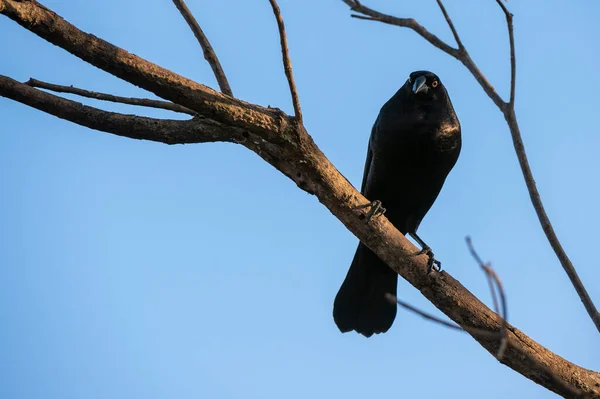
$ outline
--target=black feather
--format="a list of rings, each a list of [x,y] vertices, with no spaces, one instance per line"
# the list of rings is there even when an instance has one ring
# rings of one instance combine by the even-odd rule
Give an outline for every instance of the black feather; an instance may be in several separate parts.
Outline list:
[[[460,124],[445,88],[437,76],[429,71],[417,71],[412,73],[407,81],[382,107],[371,131],[361,191],[370,201],[379,200],[386,209],[385,214],[392,224],[404,234],[416,234],[419,224],[436,199],[448,174],[456,163],[461,149],[461,131]],[[385,299],[386,292],[396,296],[397,274],[360,242],[347,275],[335,299],[333,315],[338,328],[343,332],[354,330],[368,337],[375,333],[385,332],[392,326],[396,313],[396,306]],[[417,87],[421,81],[425,77],[425,84],[419,92],[412,92],[418,78]]]

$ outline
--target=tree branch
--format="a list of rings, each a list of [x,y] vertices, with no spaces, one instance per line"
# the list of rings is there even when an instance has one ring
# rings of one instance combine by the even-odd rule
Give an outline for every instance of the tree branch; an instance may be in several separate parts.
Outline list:
[[[275,0],[269,0],[278,25],[281,47],[285,75],[287,79],[292,99],[296,119],[298,123],[302,123],[302,113],[300,103],[292,69],[291,61],[289,56],[289,52],[286,35],[284,23],[279,6]]]
[[[64,49],[82,60],[126,81],[149,91],[162,98],[181,105],[217,121],[235,125],[244,125],[248,128],[265,133],[274,125],[278,125],[278,110],[260,107],[222,94],[206,86],[179,75],[124,50],[93,35],[83,32],[52,11],[33,1],[0,0],[0,12],[35,34],[53,44]]]
[[[453,323],[448,322],[444,320],[429,314],[401,300],[395,296],[388,293],[386,293],[386,297],[392,304],[396,304],[424,318],[431,321],[449,328],[460,331],[466,331],[458,325]]]
[[[508,344],[507,329],[507,302],[503,286],[497,274],[491,267],[489,263],[484,263],[476,251],[469,236],[466,240],[470,253],[484,272],[486,276],[493,299],[494,307],[495,312],[500,315],[503,321],[502,326],[500,331],[501,339],[500,345],[496,356],[498,360],[502,360],[503,357]],[[498,303],[496,291],[496,286],[499,293],[501,302],[500,301],[501,307]]]
[[[75,94],[84,97],[118,103],[163,109],[181,113],[185,113],[194,116],[198,114],[191,110],[176,104],[166,101],[155,100],[143,98],[134,98],[117,96],[103,93],[90,91],[70,86],[65,86],[48,83],[32,78],[31,78],[24,84],[26,84],[32,87],[42,88],[56,92]]]
[[[450,55],[465,65],[482,87],[486,93],[501,110],[505,107],[505,103],[495,90],[495,89],[479,69],[465,49],[460,50],[452,47],[434,35],[412,18],[400,18],[378,12],[361,4],[358,0],[341,0],[345,3],[350,6],[351,10],[369,16],[369,20],[377,21],[401,27],[409,28],[417,33],[435,47]],[[352,17],[357,18],[357,15],[351,14]]]
[[[503,326],[500,332],[500,345],[496,358],[501,361],[509,344],[507,332],[507,303],[504,289],[498,276],[489,263],[484,263],[476,251],[469,236],[465,238],[470,252],[472,256],[486,275],[494,300],[496,313],[502,316],[503,322]],[[589,397],[576,387],[567,384],[562,380],[548,367],[542,363],[538,363],[538,367],[546,371],[554,383],[562,386],[565,391],[569,393],[569,398],[586,398]],[[494,282],[498,289],[501,299],[502,311],[499,307],[496,297]]]
[[[439,7],[442,12],[445,19],[451,31],[458,46],[459,52],[464,50],[465,48],[456,29],[455,29],[454,25],[441,0],[436,0]]]
[[[240,141],[244,140],[241,130],[225,126],[217,122],[201,118],[197,118],[185,121],[177,120],[158,119],[105,111],[54,95],[35,88],[0,74],[0,96],[14,100],[55,116],[89,128],[129,138],[148,140],[170,144],[199,143],[221,141]]]
[[[412,312],[426,319],[454,330],[471,333],[469,334],[473,335],[484,336],[484,337],[497,339],[501,338],[500,333],[493,331],[481,330],[483,329],[468,328],[466,329],[456,324],[448,322],[444,320],[429,314],[407,303],[388,293],[387,292],[386,297],[392,304],[396,304],[411,312]]]
[[[302,189],[313,194],[355,235],[394,270],[409,282],[453,321],[465,327],[496,331],[502,327],[496,314],[475,297],[447,272],[427,274],[427,256],[411,256],[418,251],[383,215],[366,224],[367,210],[356,208],[368,201],[344,178],[319,149],[301,124],[277,109],[265,108],[225,96],[209,88],[182,77],[79,30],[55,14],[33,2],[18,2],[14,0],[0,0],[0,11],[31,31],[105,71],[153,92],[157,95],[200,113],[208,123],[215,124],[215,140],[238,142],[256,153],[295,182]],[[559,394],[567,395],[569,391],[552,379],[552,373],[537,367],[538,362],[547,365],[563,383],[580,388],[585,393],[600,398],[600,374],[571,363],[538,344],[508,323],[507,333],[510,343],[502,362],[525,376]],[[23,99],[10,90],[4,90],[2,95],[29,103],[39,109],[76,122],[82,116],[62,115],[50,105],[39,105],[33,100]],[[484,348],[494,354],[498,351],[498,340],[472,335]],[[47,96],[56,97],[17,82],[29,90],[36,90]],[[201,117],[188,121],[192,125]],[[135,133],[142,136],[141,130]]]
[[[502,2],[502,0],[496,0],[497,3],[501,8],[505,15],[509,35],[510,55],[511,80],[510,89],[510,95],[509,99],[508,106],[514,109],[515,94],[516,80],[516,62],[515,49],[514,36],[513,15],[509,12],[507,8]]]
[[[544,207],[528,161],[514,109],[511,107],[505,115],[505,119],[509,127],[513,143],[522,172],[527,185],[530,198],[544,232],[551,246],[580,298],[585,308],[596,327],[600,332],[600,314],[579,277],[571,261],[562,246],[557,236],[546,212]]]
[[[413,30],[437,48],[454,57],[457,58],[460,49],[453,48],[435,35],[430,32],[415,20],[411,18],[399,18],[378,12],[361,4],[359,1],[353,0],[342,0],[350,7],[352,11],[368,16],[370,18],[364,18],[358,15],[350,15],[355,18],[366,19],[382,22],[388,24],[402,27],[406,27]]]
[[[600,333],[600,314],[580,279],[572,263],[563,248],[555,232],[543,205],[528,161],[514,109],[516,77],[516,63],[512,15],[500,0],[496,0],[505,14],[509,33],[510,47],[511,73],[510,96],[509,101],[505,102],[498,94],[495,89],[475,64],[466,49],[458,50],[442,46],[439,39],[428,32],[414,20],[398,18],[379,13],[364,6],[356,0],[342,0],[354,10],[382,22],[412,29],[418,33],[436,47],[449,54],[464,64],[476,79],[487,94],[502,112],[509,127],[513,143],[532,203],[541,226],[551,246],[579,296],[585,308],[597,329]],[[460,45],[460,41],[451,21],[444,8],[441,0],[436,0],[442,9],[445,17]]]
[[[222,92],[227,95],[233,97],[233,94],[231,88],[224,72],[216,54],[209,41],[195,18],[183,0],[173,0],[173,2],[190,27],[201,47],[203,51],[204,57],[211,67],[216,78],[219,86]]]

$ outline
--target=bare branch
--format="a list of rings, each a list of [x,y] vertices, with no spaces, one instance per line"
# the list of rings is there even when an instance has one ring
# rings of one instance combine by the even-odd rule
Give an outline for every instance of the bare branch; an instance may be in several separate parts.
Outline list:
[[[497,353],[496,357],[500,360],[502,360],[506,349],[508,344],[507,329],[507,305],[505,293],[502,283],[494,269],[488,264],[483,266],[483,268],[489,280],[493,281],[498,289],[499,294],[501,302],[501,307],[495,311],[500,314],[504,321],[500,332],[502,336],[500,346]]]
[[[367,16],[356,14],[351,14],[350,16],[353,18],[365,20],[374,21],[380,21],[379,19]]]
[[[442,325],[449,328],[460,331],[478,335],[490,338],[494,338],[497,339],[501,337],[499,333],[494,331],[488,331],[480,329],[472,328],[468,328],[466,329],[456,324],[451,323],[436,317],[425,312],[407,303],[388,293],[386,297],[392,304],[396,304],[426,319]]]
[[[470,237],[466,237],[466,241],[470,252],[475,260],[485,273],[487,278],[490,283],[491,290],[493,294],[497,314],[501,315],[504,322],[500,334],[501,339],[496,358],[502,361],[509,344],[507,330],[508,326],[507,319],[507,303],[505,293],[501,282],[497,274],[489,263],[484,263],[476,251],[473,245]],[[553,370],[544,363],[538,362],[537,366],[546,371],[552,380],[557,384],[561,385],[563,389],[570,393],[569,397],[581,398],[594,397],[586,395],[579,389],[562,380],[555,374]],[[502,310],[499,311],[493,282],[497,286],[501,298]]]
[[[485,264],[478,262],[482,268],[484,270],[492,298],[495,312],[498,314],[501,314],[499,309],[500,309],[496,287],[495,282],[492,276],[488,271]],[[478,257],[473,249],[471,252],[473,256],[477,259]],[[469,239],[468,244],[471,245],[470,241]]]
[[[502,317],[503,322],[500,330],[501,338],[500,346],[496,355],[498,360],[502,360],[508,344],[507,329],[507,305],[505,293],[501,282],[498,276],[488,263],[484,263],[476,251],[473,245],[470,237],[466,237],[466,241],[471,254],[485,274],[493,297],[495,312]],[[497,287],[501,301],[501,307],[499,307],[495,287]]]
[[[275,0],[269,0],[278,25],[281,47],[284,69],[286,77],[287,78],[291,95],[296,119],[301,124],[302,122],[302,113],[296,85],[294,79],[287,41],[284,23],[279,6]]]
[[[353,11],[369,16],[371,18],[360,18],[378,21],[389,24],[401,27],[406,27],[413,30],[435,47],[450,55],[465,65],[488,95],[500,109],[504,109],[506,105],[495,89],[475,64],[468,53],[464,48],[460,49],[454,48],[449,45],[431,33],[416,21],[412,18],[400,18],[381,13],[367,7],[355,0],[341,0],[345,3],[350,6]],[[350,15],[355,18],[358,16]]]
[[[142,98],[134,98],[117,96],[103,93],[90,91],[70,86],[65,86],[48,83],[32,78],[31,78],[24,84],[26,84],[32,87],[42,88],[56,92],[68,93],[95,99],[118,103],[163,109],[181,113],[185,113],[193,116],[197,115],[197,113],[180,105],[165,101]]]
[[[600,314],[597,309],[579,277],[571,261],[562,246],[557,236],[546,212],[529,164],[516,117],[513,107],[510,107],[505,116],[511,135],[516,154],[527,186],[530,198],[544,232],[551,246],[579,296],[581,301],[599,332],[600,330]]]
[[[399,299],[395,296],[388,293],[385,297],[393,304],[397,304],[406,309],[412,312],[421,316],[426,319],[445,326],[449,328],[461,331],[465,331],[461,327],[457,325],[438,318],[420,310],[413,306]]]
[[[442,12],[446,21],[452,32],[452,33],[460,51],[464,51],[464,46],[452,21],[443,4],[441,0],[436,0],[440,9]]]
[[[513,15],[502,2],[502,0],[496,0],[497,3],[501,8],[505,15],[509,36],[510,51],[511,79],[510,90],[509,107],[514,108],[515,95],[516,77],[516,62],[515,49],[514,36]]]
[[[509,127],[515,150],[528,190],[530,198],[546,237],[579,296],[585,308],[597,329],[600,333],[600,314],[579,277],[571,261],[556,234],[549,218],[545,210],[532,173],[522,139],[514,108],[516,79],[516,62],[513,21],[513,16],[508,10],[501,0],[496,0],[505,15],[509,35],[510,51],[511,78],[510,89],[510,98],[504,113],[505,118]]]
[[[204,57],[211,67],[216,78],[219,86],[222,92],[227,95],[233,97],[233,94],[231,88],[224,72],[216,54],[209,41],[195,18],[183,0],[173,0],[173,2],[190,27],[201,47],[203,51]]]
[[[92,107],[48,93],[0,74],[0,96],[6,97],[58,117],[92,129],[98,130],[129,138],[155,141],[170,144],[197,143],[206,142],[243,140],[242,132],[231,128],[226,128],[220,123],[200,118],[185,121],[181,120],[175,120],[159,119],[109,112]]]
[[[516,77],[516,63],[512,15],[500,0],[496,0],[505,14],[509,32],[511,59],[511,81],[509,102],[505,102],[498,94],[495,89],[479,69],[470,56],[466,49],[459,50],[451,48],[427,31],[413,19],[403,18],[398,18],[380,13],[364,6],[356,0],[342,0],[351,7],[353,11],[361,13],[382,22],[412,29],[418,33],[436,47],[449,54],[461,62],[472,74],[486,93],[502,112],[509,127],[517,156],[528,190],[532,204],[546,237],[579,296],[585,308],[597,329],[600,333],[600,314],[580,279],[572,263],[563,248],[554,230],[541,200],[525,151],[514,109]],[[448,16],[447,23],[451,23]],[[445,18],[447,13],[443,10]]]
[[[86,62],[126,81],[149,91],[162,98],[184,106],[219,122],[231,124],[264,133],[274,126],[278,126],[278,110],[261,107],[224,95],[206,86],[179,75],[128,52],[97,37],[82,31],[39,3],[30,1],[0,0],[0,12],[35,34],[75,55]]]
[[[402,27],[406,27],[414,31],[433,45],[439,49],[458,59],[459,49],[453,48],[435,35],[430,32],[415,20],[411,18],[399,18],[378,12],[363,5],[359,2],[354,0],[342,0],[354,11],[366,15],[368,18],[356,15],[351,16],[355,18],[378,21],[388,24]]]

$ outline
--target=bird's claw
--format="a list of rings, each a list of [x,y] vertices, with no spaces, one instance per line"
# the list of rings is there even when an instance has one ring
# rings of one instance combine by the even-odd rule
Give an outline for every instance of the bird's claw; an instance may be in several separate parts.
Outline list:
[[[381,201],[377,200],[375,200],[371,202],[366,204],[356,206],[354,209],[358,209],[371,208],[366,218],[368,223],[376,216],[383,215],[386,211],[386,210],[382,205]]]
[[[441,262],[436,259],[435,260],[434,254],[430,247],[429,246],[426,246],[412,256],[417,256],[425,254],[428,256],[427,269],[427,274],[429,275],[434,270],[436,270],[436,272],[441,272],[442,268],[441,267]],[[438,267],[433,267],[436,266]]]

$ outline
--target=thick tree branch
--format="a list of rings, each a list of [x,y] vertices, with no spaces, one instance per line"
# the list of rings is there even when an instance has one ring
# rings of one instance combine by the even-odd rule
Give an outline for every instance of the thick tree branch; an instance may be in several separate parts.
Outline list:
[[[109,112],[92,107],[48,93],[0,74],[0,96],[6,97],[58,117],[89,128],[129,138],[155,141],[170,144],[199,143],[207,142],[244,140],[241,130],[225,126],[217,122],[202,118],[197,118],[185,121],[175,120],[159,119]]]
[[[298,123],[302,123],[302,113],[297,88],[294,79],[287,41],[284,23],[279,6],[275,0],[269,0],[273,10],[278,26],[284,70],[288,83],[292,99],[296,119]]]
[[[514,108],[516,79],[516,63],[512,15],[500,0],[496,0],[505,15],[509,33],[511,73],[510,94],[509,101],[505,102],[498,94],[495,89],[476,65],[465,48],[457,49],[450,48],[412,19],[394,17],[380,13],[362,5],[358,0],[343,0],[353,11],[361,13],[382,22],[412,29],[418,33],[436,47],[449,54],[464,64],[476,79],[486,93],[502,112],[509,127],[517,156],[526,184],[532,204],[546,237],[579,296],[585,308],[597,329],[600,333],[600,314],[580,279],[571,261],[562,246],[555,232],[544,207],[532,173],[522,139]],[[460,45],[460,39],[441,1],[436,0],[440,6],[448,24]]]
[[[499,317],[446,272],[427,274],[427,256],[410,256],[418,251],[383,215],[366,224],[366,210],[355,209],[359,205],[368,202],[337,170],[319,149],[301,124],[277,109],[268,109],[228,97],[133,55],[89,34],[82,32],[53,13],[33,2],[18,2],[14,0],[0,0],[0,13],[8,16],[36,34],[65,49],[93,65],[153,92],[162,97],[198,112],[209,122],[221,126],[215,140],[238,142],[253,151],[290,178],[302,189],[315,195],[344,225],[393,269],[415,287],[439,309],[455,322],[468,328],[499,331],[502,323]],[[575,386],[591,396],[600,398],[600,374],[573,364],[548,350],[511,325],[507,325],[508,348],[502,362],[532,380],[562,395],[569,394],[562,385],[554,383],[553,374],[568,386]],[[498,340],[471,334],[486,349],[495,355],[499,345]],[[58,115],[58,110],[44,104],[37,108]],[[7,90],[3,95],[25,102],[26,100]],[[538,368],[540,362],[547,366],[548,370]],[[77,120],[68,114],[64,119]],[[38,105],[35,100],[30,102],[32,106]],[[37,90],[23,84],[29,90]],[[42,93],[47,96],[55,97],[48,93]]]
[[[203,51],[204,57],[211,67],[222,92],[227,95],[233,97],[233,94],[231,88],[224,72],[216,54],[209,41],[195,18],[183,0],[173,0],[173,2],[184,18],[198,41]]]
[[[181,76],[111,44],[93,35],[83,32],[50,10],[33,1],[0,0],[0,12],[30,31],[87,62],[111,74],[151,92],[162,98],[184,106],[217,121],[235,125],[245,125],[249,128],[265,133],[270,126],[277,125],[278,113],[277,109],[266,109],[222,94],[208,87]]]
[[[103,93],[90,91],[70,86],[65,86],[48,83],[32,78],[31,78],[24,84],[26,84],[32,87],[42,88],[56,92],[75,94],[84,97],[100,100],[118,103],[155,108],[163,109],[181,113],[185,113],[194,116],[198,114],[191,110],[176,104],[167,101],[155,100],[143,98],[136,98],[124,97]]]

